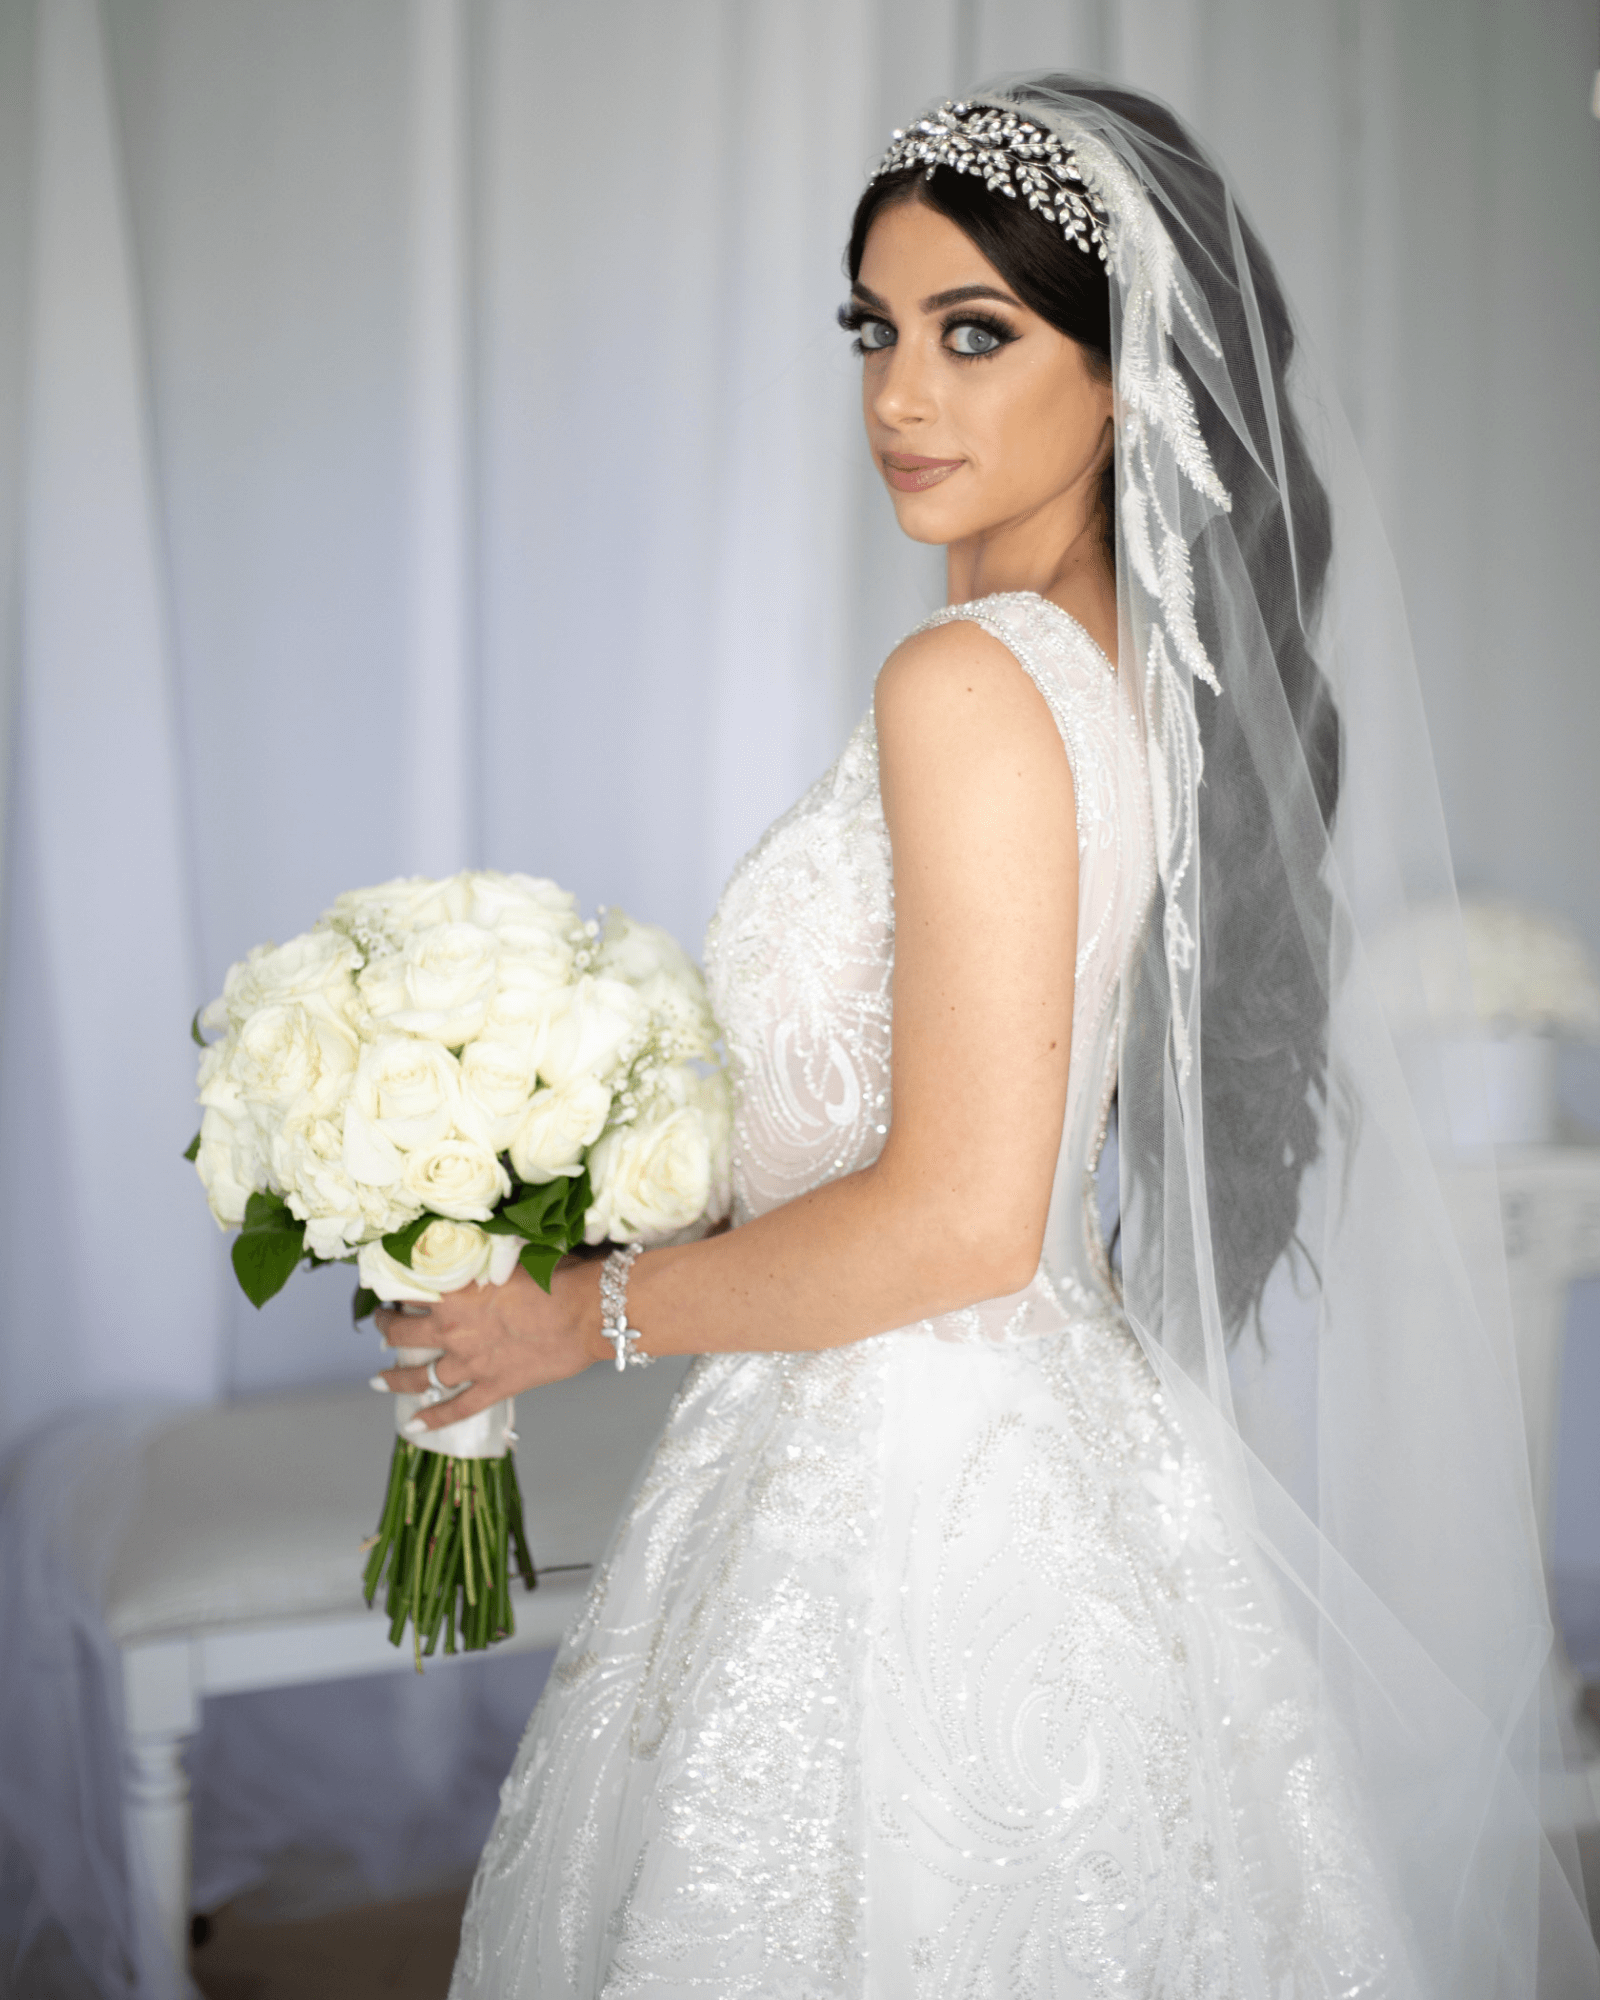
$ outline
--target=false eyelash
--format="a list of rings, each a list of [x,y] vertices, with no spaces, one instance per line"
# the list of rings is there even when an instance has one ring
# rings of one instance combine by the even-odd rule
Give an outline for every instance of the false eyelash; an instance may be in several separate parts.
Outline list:
[[[979,327],[993,335],[1001,347],[1013,342],[1020,337],[1014,329],[998,317],[979,311],[957,311],[951,313],[943,323],[942,332],[944,339],[958,326],[967,325]],[[860,329],[869,320],[890,324],[881,313],[872,311],[853,301],[839,306],[836,314],[837,322],[842,329],[857,335],[850,348],[854,354],[863,355],[866,351],[859,337]],[[962,361],[977,361],[989,358],[986,354],[965,355],[957,354],[952,358]]]
[[[857,335],[852,342],[850,351],[857,356],[864,356],[866,351],[859,336],[861,327],[870,319],[882,320],[882,315],[871,312],[853,301],[842,305],[837,310],[837,322],[842,329]]]
[[[957,326],[972,326],[980,328],[994,336],[1000,346],[986,354],[955,354],[954,358],[961,361],[978,361],[986,359],[1005,345],[1010,344],[1020,337],[1014,329],[997,317],[979,311],[959,310],[952,313],[943,324],[942,335],[946,340]]]

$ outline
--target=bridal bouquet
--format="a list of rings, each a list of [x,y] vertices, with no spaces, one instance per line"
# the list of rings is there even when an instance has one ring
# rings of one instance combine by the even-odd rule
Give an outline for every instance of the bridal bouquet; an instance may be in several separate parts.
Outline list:
[[[426,1303],[463,1286],[504,1283],[520,1263],[547,1291],[557,1260],[580,1243],[668,1241],[721,1220],[729,1205],[730,1100],[702,975],[667,933],[609,911],[603,925],[581,920],[572,897],[547,880],[481,870],[439,880],[411,877],[341,896],[310,931],[281,946],[260,946],[228,971],[222,995],[196,1016],[202,1127],[189,1150],[219,1225],[238,1230],[231,1257],[241,1288],[259,1308],[303,1265],[355,1262],[357,1319],[379,1304]],[[530,1589],[536,1581],[524,1534],[509,1401],[415,1442],[398,1435],[385,1500],[364,1577],[370,1604],[388,1565],[387,1607],[394,1644],[410,1622],[418,1661],[438,1645],[478,1650],[514,1629],[508,1584],[512,1559]],[[402,1365],[424,1365],[438,1349],[397,1348]],[[396,1397],[397,1430],[420,1400]]]

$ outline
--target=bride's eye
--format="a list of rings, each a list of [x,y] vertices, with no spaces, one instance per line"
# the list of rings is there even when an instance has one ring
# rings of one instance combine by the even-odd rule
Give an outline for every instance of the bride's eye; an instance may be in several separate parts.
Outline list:
[[[838,320],[842,328],[855,333],[857,337],[852,344],[853,351],[859,354],[878,352],[895,344],[897,337],[895,329],[887,322],[870,314],[860,307],[846,306],[839,309]]]
[[[953,352],[962,358],[977,358],[995,353],[1018,337],[999,321],[984,318],[954,321],[946,328],[946,338]]]

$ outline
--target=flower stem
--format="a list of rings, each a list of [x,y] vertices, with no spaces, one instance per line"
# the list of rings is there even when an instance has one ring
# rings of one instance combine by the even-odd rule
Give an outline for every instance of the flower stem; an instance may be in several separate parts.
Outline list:
[[[506,1513],[515,1547],[518,1571],[527,1589],[536,1588],[537,1576],[525,1534],[523,1505],[513,1452],[508,1452],[499,1463],[503,1468],[503,1490]]]
[[[395,1443],[379,1525],[363,1570],[363,1593],[370,1606],[387,1574],[386,1608],[391,1644],[400,1645],[409,1623],[416,1666],[438,1649],[442,1631],[444,1652],[481,1650],[515,1631],[510,1588],[512,1561],[528,1589],[538,1582],[524,1528],[521,1496],[512,1455],[496,1460],[459,1460],[426,1451],[401,1437]]]

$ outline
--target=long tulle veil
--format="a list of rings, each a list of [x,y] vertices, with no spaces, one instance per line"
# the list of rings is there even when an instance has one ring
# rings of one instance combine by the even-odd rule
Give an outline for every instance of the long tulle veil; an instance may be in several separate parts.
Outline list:
[[[1287,1610],[1315,1656],[1322,1724],[1351,1761],[1410,1966],[1371,1991],[1420,1991],[1441,2000],[1551,2000],[1600,1991],[1572,1839],[1542,1830],[1540,1793],[1556,1760],[1547,1664],[1552,1636],[1520,1413],[1492,1158],[1460,1144],[1429,1048],[1426,1010],[1441,999],[1441,909],[1454,909],[1452,873],[1405,616],[1382,529],[1331,386],[1292,337],[1273,273],[1218,164],[1153,100],[1068,77],[1030,73],[981,88],[967,102],[1012,108],[1067,142],[1105,215],[1117,412],[1116,517],[1121,671],[1138,675],[1128,753],[1147,762],[1155,798],[1160,877],[1155,916],[1124,994],[1118,1097],[1122,1271],[1126,1309],[1170,1396],[1209,1447],[1232,1519],[1270,1560]],[[1429,910],[1429,980],[1416,962],[1414,913]],[[1288,1125],[1259,1115],[1267,1100],[1296,1107]],[[1260,1995],[1289,1991],[1258,1967]]]

